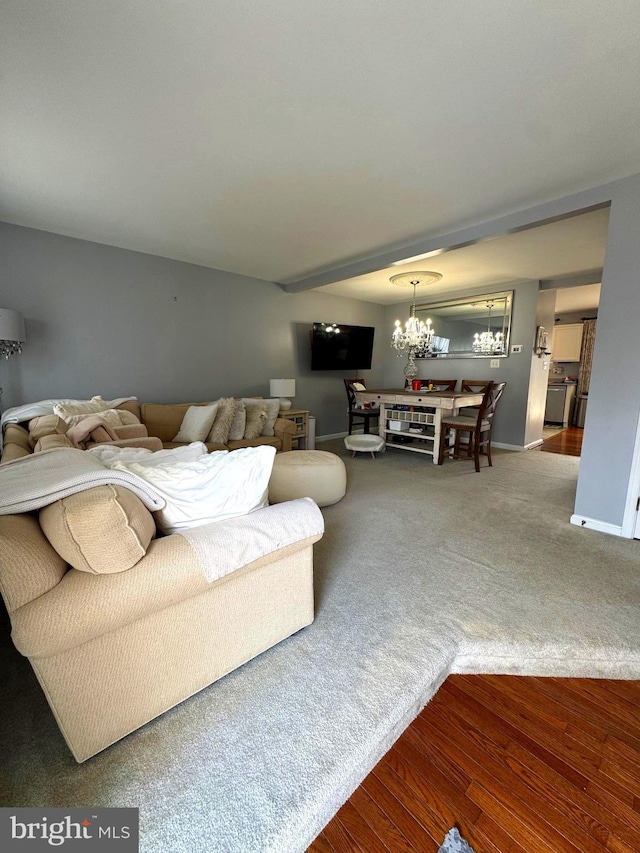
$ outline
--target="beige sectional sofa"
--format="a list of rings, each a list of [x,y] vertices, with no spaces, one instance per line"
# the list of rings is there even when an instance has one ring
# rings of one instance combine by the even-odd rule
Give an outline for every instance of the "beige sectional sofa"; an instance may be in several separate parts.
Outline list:
[[[115,408],[132,413],[142,423],[124,425],[116,429],[120,440],[117,444],[143,446],[153,450],[161,447],[160,443],[145,442],[147,436],[158,439],[165,448],[180,446],[171,440],[177,435],[184,416],[191,405],[207,405],[207,403],[155,404],[145,403],[141,405],[136,401],[126,401]],[[73,446],[66,436],[68,427],[62,419],[49,415],[20,424],[10,423],[5,426],[1,462],[7,462],[43,450]],[[255,439],[230,441],[224,444],[205,443],[209,450],[227,450],[263,445],[272,445],[279,451],[289,451],[292,447],[292,439],[296,434],[296,425],[287,419],[277,418],[274,427],[274,436],[261,436]]]
[[[287,523],[282,527],[282,505],[269,507],[247,516],[198,527],[199,542],[222,562],[228,559],[227,549],[216,544],[230,536],[244,545],[258,512],[274,532],[273,542],[283,542],[283,530],[290,540],[210,583],[203,569],[202,554],[184,534],[156,538],[153,516],[135,494],[118,486],[101,486],[69,496],[36,512],[17,515],[0,515],[0,589],[12,623],[12,639],[17,649],[28,658],[75,759],[80,763],[313,621],[312,547],[322,532],[309,533],[299,501],[287,505]]]
[[[267,528],[273,527],[273,548],[264,547],[258,557],[209,582],[210,568],[187,534],[158,535],[153,516],[137,495],[117,485],[103,485],[70,495],[33,513],[0,516],[0,590],[11,620],[13,644],[30,661],[70,749],[80,763],[313,621],[312,544],[321,537],[322,519],[311,534],[298,500],[284,509],[290,513],[283,527],[281,506],[264,508],[251,515],[197,527],[208,560],[227,565],[229,549],[216,543],[251,541],[252,519],[259,513],[268,513]],[[116,408],[133,413],[142,423],[123,427],[117,444],[151,441],[150,449],[176,446],[173,439],[190,404],[160,405],[127,401]],[[50,414],[22,424],[8,423],[4,435],[3,463],[29,456],[36,451],[70,447],[66,422]],[[267,444],[289,451],[296,426],[286,419],[276,419],[273,436],[208,446],[209,451]]]

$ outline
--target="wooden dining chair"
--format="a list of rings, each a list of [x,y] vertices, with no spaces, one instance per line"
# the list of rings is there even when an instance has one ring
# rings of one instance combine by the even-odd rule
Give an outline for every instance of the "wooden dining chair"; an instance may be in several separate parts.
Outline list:
[[[490,380],[463,380],[461,382],[461,391],[465,392],[484,393],[493,382]]]
[[[380,411],[379,407],[362,408],[357,406],[356,391],[353,387],[354,382],[366,387],[363,379],[358,378],[352,379],[343,379],[348,399],[348,416],[349,420],[348,429],[348,434],[351,436],[355,418],[361,420],[364,424],[364,434],[370,434],[370,423],[372,419],[379,420]]]
[[[461,382],[461,392],[480,393],[484,394],[488,387],[492,384],[491,380],[463,380]],[[473,407],[464,407],[469,417],[476,417],[479,411],[478,405]]]
[[[452,380],[438,379],[421,379],[423,388],[427,387],[431,384],[433,386],[433,390],[450,391],[455,391],[457,383],[457,379]]]
[[[442,464],[445,456],[450,456],[455,459],[466,458],[474,458],[476,472],[480,472],[480,455],[486,455],[488,459],[488,465],[492,467],[491,448],[491,437],[493,421],[498,403],[506,386],[505,382],[497,383],[489,382],[484,394],[483,400],[476,416],[447,416],[442,419],[441,426],[438,463]],[[454,445],[446,445],[446,438],[448,430],[456,430]],[[466,442],[461,442],[461,434],[467,434],[468,438]]]

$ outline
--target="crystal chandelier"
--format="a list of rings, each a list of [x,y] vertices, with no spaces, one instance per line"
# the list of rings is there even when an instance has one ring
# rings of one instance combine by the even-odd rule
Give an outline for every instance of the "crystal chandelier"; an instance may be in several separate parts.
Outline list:
[[[487,330],[480,333],[475,333],[472,345],[473,352],[489,355],[504,354],[505,348],[505,342],[502,332],[497,332],[494,334],[491,328],[491,312],[494,305],[493,300],[486,303],[489,310],[488,326]]]
[[[413,286],[413,297],[410,316],[403,326],[399,320],[395,320],[395,327],[392,335],[391,346],[396,349],[397,354],[400,358],[406,351],[408,360],[404,373],[408,385],[418,372],[415,357],[423,357],[433,352],[434,330],[429,318],[425,322],[416,317],[416,290],[417,286],[438,282],[443,277],[439,272],[413,272],[393,275],[390,280],[392,284],[400,286]]]

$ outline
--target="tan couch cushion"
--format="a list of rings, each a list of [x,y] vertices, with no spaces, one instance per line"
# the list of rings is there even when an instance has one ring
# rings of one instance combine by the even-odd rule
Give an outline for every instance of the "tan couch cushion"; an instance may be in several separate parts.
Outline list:
[[[27,450],[25,448],[14,443],[4,444],[2,451],[1,463],[7,463],[11,461],[31,455],[31,449]]]
[[[36,444],[34,448],[34,452],[41,452],[45,450],[49,450],[58,448],[75,447],[73,443],[66,435],[56,434],[50,434],[42,437]]]
[[[68,429],[68,425],[62,418],[57,415],[51,414],[33,418],[29,423],[29,436],[33,447],[43,437],[47,435],[58,434],[64,435]]]
[[[36,517],[30,514],[0,516],[0,552],[2,556],[0,563],[0,589],[10,613],[50,591],[61,581],[68,568],[66,563],[51,546],[43,534]]]
[[[30,452],[33,446],[30,442],[29,434],[26,429],[18,424],[10,423],[6,426],[4,433],[4,445],[14,444]]]
[[[151,514],[136,495],[120,486],[106,485],[80,492],[51,504],[40,511],[40,526],[53,548],[75,569],[96,574],[120,572],[132,567],[144,556],[155,533],[155,523]]]

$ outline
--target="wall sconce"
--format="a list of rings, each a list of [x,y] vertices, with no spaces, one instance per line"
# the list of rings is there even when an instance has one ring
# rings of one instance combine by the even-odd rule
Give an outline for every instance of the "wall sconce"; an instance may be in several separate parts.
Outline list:
[[[547,350],[548,340],[548,334],[546,328],[542,326],[537,326],[534,348],[534,354],[541,358],[545,355],[551,355]]]

